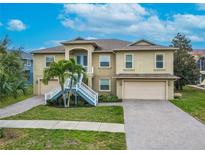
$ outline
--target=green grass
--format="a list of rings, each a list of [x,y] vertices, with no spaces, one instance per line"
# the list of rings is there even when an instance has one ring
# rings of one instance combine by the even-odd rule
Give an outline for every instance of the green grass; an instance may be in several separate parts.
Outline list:
[[[29,149],[30,150],[38,150],[51,149],[67,150],[65,149],[74,150],[86,150],[90,149],[91,150],[95,150],[99,149],[103,150],[116,149],[114,150],[126,149],[125,133],[110,133],[104,132],[84,131],[62,130],[57,130],[35,129],[4,129],[4,137],[0,139],[0,149],[4,149],[15,150],[13,149],[25,150]]]
[[[118,123],[122,123],[124,122],[123,113],[123,108],[120,106],[107,106],[87,107],[77,107],[63,108],[59,108],[48,106],[41,105],[23,113],[19,114],[18,115],[6,118],[4,119],[11,119],[18,120],[16,119],[35,120],[33,119],[39,120],[64,120],[83,121],[94,121],[99,122]]]
[[[186,112],[187,112],[198,119],[200,119],[204,124],[205,122],[205,91],[194,88],[189,87],[185,87],[183,91],[181,91],[182,95],[183,96],[179,99],[175,99],[170,102],[172,102],[177,106]]]
[[[12,96],[7,97],[0,101],[0,108],[1,108],[11,105],[20,101],[24,100],[33,96],[33,92],[32,88],[33,90],[32,86],[29,86],[29,87],[25,95],[21,93],[22,94],[19,94],[17,98],[12,97]]]

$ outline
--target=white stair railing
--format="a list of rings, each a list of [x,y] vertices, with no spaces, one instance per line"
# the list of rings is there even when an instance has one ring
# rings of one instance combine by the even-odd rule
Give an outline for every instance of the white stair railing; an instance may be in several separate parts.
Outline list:
[[[61,88],[59,85],[57,88],[53,89],[46,93],[45,93],[44,97],[45,95],[45,104],[47,104],[47,100],[51,99],[59,93],[61,92]],[[64,89],[67,89],[69,87],[70,83],[70,79],[69,78],[67,79],[66,80],[64,84]]]
[[[96,106],[98,102],[98,93],[93,90],[88,86],[84,83],[82,82],[77,85],[79,90],[83,93],[89,98],[93,101],[94,105]]]
[[[92,105],[93,104],[96,106],[98,102],[98,93],[93,90],[88,86],[84,83],[82,82],[83,76],[84,75],[81,75],[77,83],[72,86],[72,89],[76,89],[74,90],[79,91],[85,95],[88,99],[92,101]],[[51,99],[57,95],[57,94],[61,92],[61,88],[60,86],[52,90],[47,93],[45,93],[45,104],[47,104],[47,100]],[[68,80],[67,78],[64,84],[64,90],[69,89],[70,87],[71,82],[69,81],[71,81],[68,77]]]

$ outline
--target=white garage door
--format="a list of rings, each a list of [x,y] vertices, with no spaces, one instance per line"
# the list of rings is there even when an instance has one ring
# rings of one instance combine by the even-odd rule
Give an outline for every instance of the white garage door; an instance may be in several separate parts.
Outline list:
[[[165,98],[165,93],[166,91],[165,84],[166,86],[165,82],[147,82],[149,81],[143,82],[130,82],[126,81],[124,85],[124,99],[149,99],[149,100],[153,99],[160,100],[164,100]]]
[[[59,87],[59,85],[58,80],[51,80],[53,81],[49,81],[48,84],[49,85],[45,85],[41,80],[40,83],[40,95],[43,95],[53,89]]]

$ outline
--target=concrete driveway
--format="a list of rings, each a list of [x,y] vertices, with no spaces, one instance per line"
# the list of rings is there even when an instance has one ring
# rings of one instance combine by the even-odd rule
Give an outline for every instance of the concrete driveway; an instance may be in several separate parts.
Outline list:
[[[184,112],[178,108],[174,105],[167,101],[154,101],[131,100],[123,102],[125,121],[126,138],[128,149],[174,149],[205,149],[205,125],[195,119],[188,114]]]

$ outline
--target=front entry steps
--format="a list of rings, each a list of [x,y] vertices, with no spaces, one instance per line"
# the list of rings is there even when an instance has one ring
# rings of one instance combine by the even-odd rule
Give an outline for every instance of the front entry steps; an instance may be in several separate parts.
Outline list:
[[[83,76],[82,74],[78,82],[72,85],[71,89],[70,86],[71,82],[70,78],[66,79],[66,81],[64,85],[64,92],[67,93],[71,90],[72,90],[72,93],[82,97],[85,101],[94,106],[96,106],[98,102],[98,93],[94,91],[84,83],[82,82]],[[57,100],[61,95],[62,97],[62,92],[60,87],[56,87],[58,88],[52,90],[45,94],[45,104],[47,104],[47,101]]]

